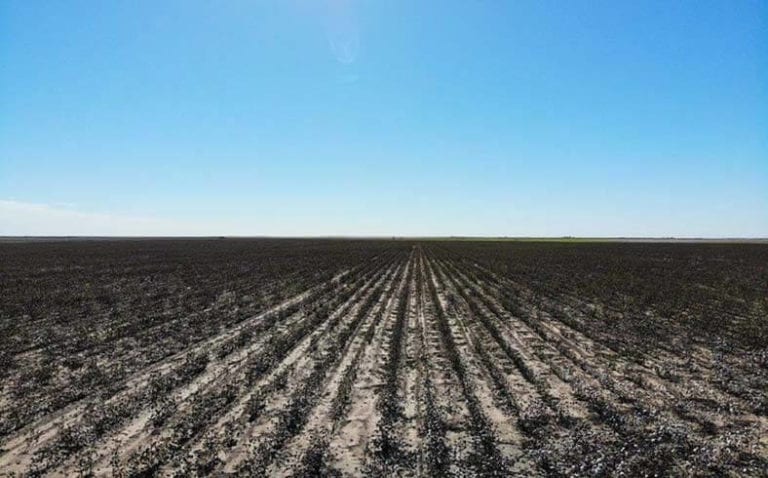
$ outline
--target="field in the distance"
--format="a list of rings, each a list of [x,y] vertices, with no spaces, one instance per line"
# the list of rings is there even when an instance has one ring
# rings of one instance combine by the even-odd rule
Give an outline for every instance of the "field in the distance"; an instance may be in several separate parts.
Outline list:
[[[0,251],[0,476],[173,476],[220,475],[271,476],[768,476],[768,248],[767,244],[379,240],[145,239],[141,240],[5,241]]]

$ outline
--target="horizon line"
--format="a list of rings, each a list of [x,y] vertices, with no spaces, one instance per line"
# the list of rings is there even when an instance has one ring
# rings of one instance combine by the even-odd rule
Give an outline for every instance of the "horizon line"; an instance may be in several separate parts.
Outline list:
[[[693,236],[547,236],[491,236],[469,235],[335,235],[232,235],[223,234],[219,235],[0,235],[0,241],[11,240],[109,240],[120,239],[127,240],[150,239],[215,239],[219,240],[228,239],[323,239],[352,240],[356,239],[381,240],[431,240],[528,241],[576,242],[580,241],[605,242],[638,242],[642,241],[651,242],[768,242],[768,237],[743,237],[733,236],[715,237]]]

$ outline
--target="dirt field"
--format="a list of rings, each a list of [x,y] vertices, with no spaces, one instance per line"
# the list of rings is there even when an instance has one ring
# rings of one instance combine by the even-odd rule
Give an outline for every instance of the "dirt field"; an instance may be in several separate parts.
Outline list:
[[[376,240],[158,240],[9,242],[0,244],[0,476],[12,476],[380,476],[768,476],[768,244],[573,243]]]

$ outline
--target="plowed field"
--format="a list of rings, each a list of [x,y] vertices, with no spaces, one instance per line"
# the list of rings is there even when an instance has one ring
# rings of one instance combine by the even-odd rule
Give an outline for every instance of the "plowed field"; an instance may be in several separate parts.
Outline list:
[[[83,241],[0,244],[0,475],[13,476],[346,476],[768,476],[768,246],[759,244],[699,244],[539,243],[435,241],[252,240],[247,239]]]

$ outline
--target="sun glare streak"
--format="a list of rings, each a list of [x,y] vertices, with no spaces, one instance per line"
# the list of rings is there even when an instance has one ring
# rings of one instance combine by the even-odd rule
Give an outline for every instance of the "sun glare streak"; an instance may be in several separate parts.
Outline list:
[[[326,36],[332,54],[339,63],[347,65],[353,64],[359,57],[361,49],[361,45],[359,23],[353,3],[348,0],[330,0],[328,6],[326,24]]]

